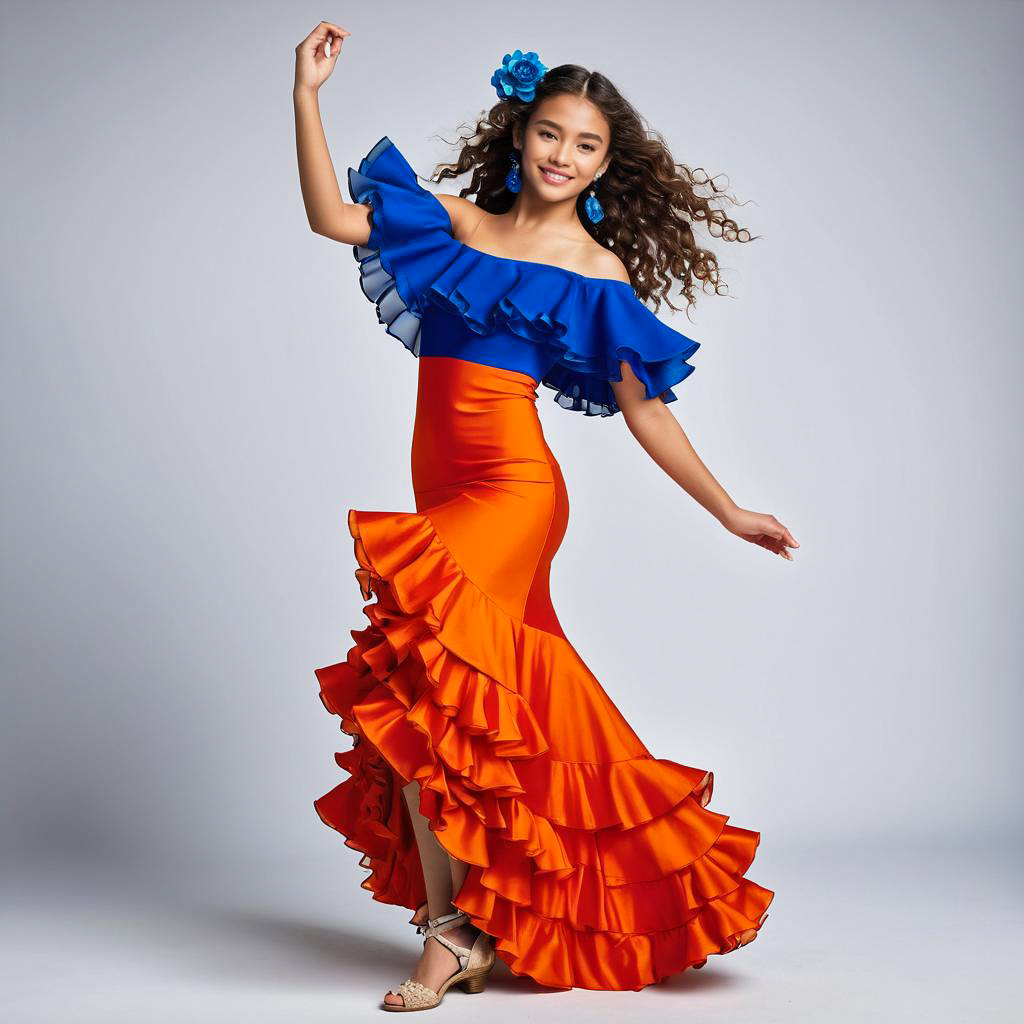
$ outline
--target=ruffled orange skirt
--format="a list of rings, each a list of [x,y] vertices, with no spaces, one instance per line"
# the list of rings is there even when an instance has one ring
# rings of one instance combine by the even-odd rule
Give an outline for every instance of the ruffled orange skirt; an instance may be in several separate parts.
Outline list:
[[[345,661],[316,670],[324,704],[355,742],[335,760],[350,776],[313,803],[321,819],[344,836],[370,873],[361,885],[377,900],[415,910],[426,898],[416,840],[401,788],[412,779],[419,782],[419,807],[443,848],[471,867],[453,903],[496,940],[496,953],[512,971],[554,988],[637,989],[736,948],[743,933],[761,926],[774,893],[743,877],[755,855],[760,833],[727,824],[728,816],[708,810],[713,774],[652,756],[566,638],[549,599],[549,568],[568,525],[568,498],[558,464],[545,441],[536,408],[537,382],[529,375],[451,357],[421,356],[412,459],[416,512],[348,511],[367,628],[350,632],[355,643]]]

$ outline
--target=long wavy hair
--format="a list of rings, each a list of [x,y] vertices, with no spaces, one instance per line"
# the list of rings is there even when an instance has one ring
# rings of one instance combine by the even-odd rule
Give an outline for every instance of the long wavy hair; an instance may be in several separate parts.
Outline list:
[[[662,299],[673,310],[680,309],[668,298],[674,279],[679,282],[689,310],[695,304],[697,283],[704,293],[727,294],[715,254],[697,244],[692,228],[702,221],[711,235],[729,241],[750,242],[754,237],[714,204],[721,198],[736,203],[703,169],[676,163],[662,135],[646,127],[642,117],[605,75],[574,64],[564,64],[547,71],[537,86],[534,100],[527,103],[513,96],[499,101],[479,118],[475,126],[461,125],[471,133],[459,137],[462,147],[455,162],[438,164],[429,180],[436,183],[473,171],[469,183],[458,194],[495,215],[509,211],[516,197],[504,186],[513,147],[513,127],[520,123],[524,131],[532,113],[544,99],[561,93],[585,98],[596,106],[611,126],[610,165],[594,186],[606,216],[594,225],[583,211],[589,187],[578,196],[577,213],[583,226],[595,240],[615,253],[625,266],[636,294],[659,310]]]

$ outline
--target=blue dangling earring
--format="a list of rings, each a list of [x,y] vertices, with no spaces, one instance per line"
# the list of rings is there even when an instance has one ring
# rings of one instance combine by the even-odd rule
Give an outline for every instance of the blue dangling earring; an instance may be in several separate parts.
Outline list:
[[[515,151],[514,149],[510,155],[511,163],[511,167],[508,172],[505,180],[506,188],[513,193],[518,193],[521,188],[521,181],[519,173],[519,166]]]
[[[596,196],[595,184],[597,180],[603,172],[599,172],[595,177],[594,181],[591,186],[590,196],[586,200],[584,206],[588,219],[595,224],[604,218],[604,210]]]

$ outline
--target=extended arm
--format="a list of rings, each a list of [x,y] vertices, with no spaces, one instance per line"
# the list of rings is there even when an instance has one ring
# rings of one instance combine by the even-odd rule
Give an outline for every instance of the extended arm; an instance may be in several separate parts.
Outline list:
[[[643,383],[637,379],[628,363],[621,362],[622,382],[610,382],[627,427],[641,446],[661,469],[731,532],[791,560],[787,546],[800,547],[787,528],[773,516],[744,510],[735,503],[706,467],[692,446],[674,414],[660,398],[647,399]]]

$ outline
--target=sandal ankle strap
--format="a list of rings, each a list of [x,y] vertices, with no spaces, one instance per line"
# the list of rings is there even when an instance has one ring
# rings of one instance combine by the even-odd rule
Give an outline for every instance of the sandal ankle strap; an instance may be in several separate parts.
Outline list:
[[[428,917],[427,926],[418,925],[416,931],[426,937],[435,936],[470,920],[468,915],[464,911],[458,910],[432,919]]]
[[[472,947],[465,947],[455,943],[442,934],[433,934],[431,937],[443,945],[455,956],[458,963],[459,970],[465,970],[468,966],[470,958],[472,954]]]

